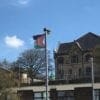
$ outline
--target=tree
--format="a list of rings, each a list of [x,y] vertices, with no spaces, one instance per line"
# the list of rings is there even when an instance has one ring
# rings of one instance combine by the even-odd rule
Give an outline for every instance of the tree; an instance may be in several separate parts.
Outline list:
[[[7,72],[7,73],[1,70],[0,71],[0,89],[1,91],[11,86],[10,81],[11,83],[10,78],[9,72]]]
[[[4,99],[8,96],[6,96],[10,91],[10,89],[7,89],[12,87],[15,86],[15,82],[13,78],[12,73],[11,71],[3,68],[0,68],[0,100],[6,100]]]
[[[22,53],[21,54],[18,58],[16,62],[17,63],[19,67],[25,69],[22,71],[26,72],[31,79],[32,81],[32,83],[34,78],[39,78],[37,77],[41,78],[39,77],[44,78],[45,76],[46,68],[45,57],[45,53],[44,49],[30,49],[28,50],[27,50]],[[52,63],[51,65],[52,59],[51,60],[50,55],[48,55],[49,67],[49,72],[52,68]]]
[[[13,73],[13,78],[15,79],[17,87],[18,86],[20,86],[21,78],[21,73],[25,72],[24,71],[24,68],[20,67],[20,63],[19,65],[18,61],[13,62],[11,64],[11,68],[10,69]]]
[[[0,63],[0,64],[3,68],[8,69],[10,68],[10,62],[6,60],[8,59],[3,59]]]

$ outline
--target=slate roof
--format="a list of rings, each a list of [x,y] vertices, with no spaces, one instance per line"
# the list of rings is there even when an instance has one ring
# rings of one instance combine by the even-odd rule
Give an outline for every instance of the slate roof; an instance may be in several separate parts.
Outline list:
[[[64,43],[60,44],[58,49],[58,53],[63,54],[68,54],[68,53],[70,49],[74,43],[75,42],[70,42],[68,43]]]
[[[81,47],[84,51],[87,50],[92,50],[96,45],[100,45],[100,36],[97,35],[91,32],[88,33],[76,40],[80,45]]]
[[[89,32],[87,33],[73,42],[65,43],[61,43],[59,46],[57,54],[58,53],[62,54],[60,53],[64,54],[64,53],[68,54],[72,45],[76,44],[76,41],[80,46],[83,51],[84,49],[84,51],[93,49],[96,45],[100,45],[100,36],[97,35],[91,32]]]

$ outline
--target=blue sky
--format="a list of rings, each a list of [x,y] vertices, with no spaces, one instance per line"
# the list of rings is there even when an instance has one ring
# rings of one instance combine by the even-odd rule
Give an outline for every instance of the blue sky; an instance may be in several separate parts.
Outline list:
[[[51,53],[57,46],[59,42],[63,43],[64,42],[69,42],[74,40],[78,38],[82,35],[88,32],[93,32],[99,35],[100,35],[100,0],[0,0],[0,52],[1,50],[0,56],[0,60],[4,59],[5,58],[10,61],[14,61],[19,55],[22,52],[26,49],[28,49],[33,48],[34,44],[32,37],[33,35],[38,34],[43,32],[43,28],[46,27],[50,29],[51,30],[51,34],[48,37],[48,49],[51,50]]]

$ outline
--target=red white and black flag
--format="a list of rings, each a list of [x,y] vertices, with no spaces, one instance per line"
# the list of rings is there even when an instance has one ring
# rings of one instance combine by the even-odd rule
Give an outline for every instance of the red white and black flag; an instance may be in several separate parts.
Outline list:
[[[41,34],[33,36],[33,38],[35,41],[35,48],[45,48],[45,34]]]

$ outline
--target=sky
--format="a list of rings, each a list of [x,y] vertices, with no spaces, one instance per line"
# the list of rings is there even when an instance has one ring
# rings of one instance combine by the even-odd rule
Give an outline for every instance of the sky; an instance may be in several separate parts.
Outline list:
[[[6,59],[9,61],[15,61],[19,56],[24,50],[34,48],[34,42],[32,38],[33,35],[39,34],[43,33],[43,29],[44,27],[48,28],[51,32],[49,36],[48,34],[47,40],[48,48],[51,52],[53,55],[53,50],[57,48],[59,43],[71,42],[72,41],[80,37],[88,32],[92,32],[98,35],[100,35],[100,0],[0,0],[0,53],[0,60]]]

